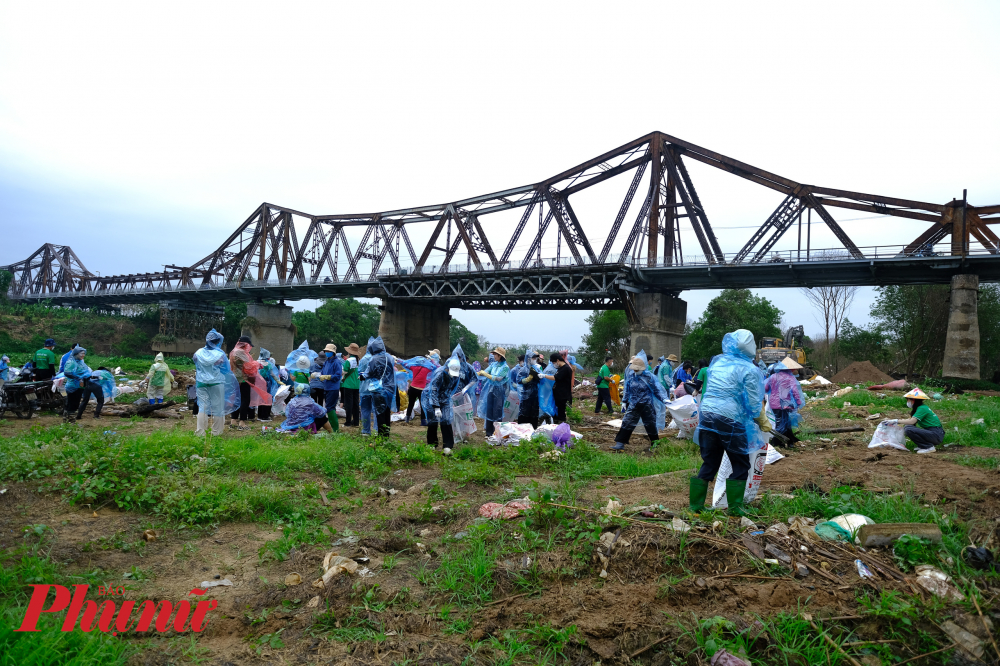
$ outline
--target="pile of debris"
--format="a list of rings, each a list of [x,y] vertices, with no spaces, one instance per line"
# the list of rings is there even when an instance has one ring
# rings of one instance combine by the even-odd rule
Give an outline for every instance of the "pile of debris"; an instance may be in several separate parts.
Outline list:
[[[835,375],[832,379],[833,382],[843,385],[866,384],[884,384],[892,381],[893,378],[879,370],[870,361],[857,361]]]

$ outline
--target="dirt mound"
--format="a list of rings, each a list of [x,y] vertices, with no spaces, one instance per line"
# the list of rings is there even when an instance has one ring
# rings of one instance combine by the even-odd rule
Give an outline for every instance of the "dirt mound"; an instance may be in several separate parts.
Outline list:
[[[879,370],[869,361],[859,361],[853,363],[849,366],[834,376],[831,381],[840,384],[873,383],[880,384],[892,381],[892,378]]]

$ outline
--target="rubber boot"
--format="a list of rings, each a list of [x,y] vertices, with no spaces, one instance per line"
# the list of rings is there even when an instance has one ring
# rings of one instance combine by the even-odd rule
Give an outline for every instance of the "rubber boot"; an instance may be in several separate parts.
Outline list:
[[[726,494],[728,506],[728,514],[734,516],[742,516],[746,515],[744,509],[744,497],[746,486],[746,480],[738,480],[726,479]]]
[[[705,503],[708,490],[708,482],[696,477],[690,477],[689,503],[689,507],[692,512],[698,513],[705,509]]]
[[[333,411],[329,413],[330,415],[330,420],[332,427],[334,433],[339,432],[339,419],[336,411]]]

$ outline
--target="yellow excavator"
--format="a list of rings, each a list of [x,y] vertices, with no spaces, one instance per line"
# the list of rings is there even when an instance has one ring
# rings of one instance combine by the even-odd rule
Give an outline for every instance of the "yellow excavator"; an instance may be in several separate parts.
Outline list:
[[[806,353],[802,345],[804,334],[804,328],[800,325],[788,329],[783,338],[771,337],[762,337],[756,352],[756,360],[769,366],[782,360],[786,357],[790,357],[803,367],[799,372],[800,378],[809,379],[817,373],[811,368],[807,367]]]

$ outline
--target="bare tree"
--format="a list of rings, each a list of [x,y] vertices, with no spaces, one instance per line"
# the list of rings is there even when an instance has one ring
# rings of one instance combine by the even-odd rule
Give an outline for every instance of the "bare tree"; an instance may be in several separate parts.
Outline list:
[[[830,361],[834,366],[835,371],[840,369],[836,351],[836,342],[839,336],[839,331],[845,320],[859,288],[854,286],[828,286],[826,287],[804,288],[800,289],[817,310],[817,320],[824,325],[825,338],[828,346],[828,352],[831,356]],[[831,339],[831,328],[834,334]]]

